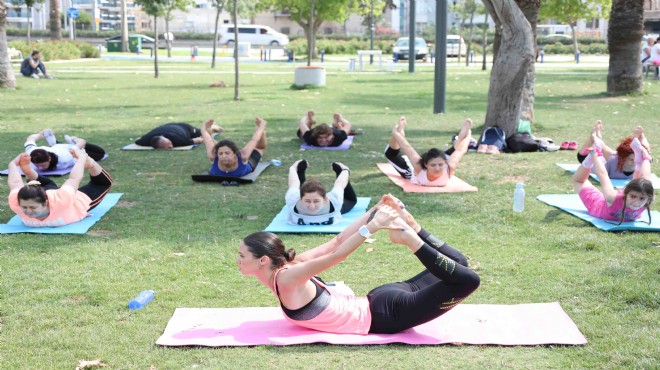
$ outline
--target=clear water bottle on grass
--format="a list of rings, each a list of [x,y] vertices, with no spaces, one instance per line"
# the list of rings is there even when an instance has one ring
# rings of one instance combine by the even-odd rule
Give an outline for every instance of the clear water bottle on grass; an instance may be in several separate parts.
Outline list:
[[[517,183],[516,186],[514,193],[513,207],[513,211],[516,212],[523,212],[524,210],[525,192],[524,187],[524,183]]]
[[[128,308],[131,310],[138,310],[144,308],[149,302],[153,300],[155,295],[155,291],[151,290],[146,290],[141,292],[134,298],[128,303]]]

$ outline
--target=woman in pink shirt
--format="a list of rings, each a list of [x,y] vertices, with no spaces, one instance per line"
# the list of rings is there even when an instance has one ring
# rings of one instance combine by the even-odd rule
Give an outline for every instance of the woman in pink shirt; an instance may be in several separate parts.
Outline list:
[[[108,192],[112,184],[112,180],[105,170],[83,150],[75,147],[70,149],[73,156],[78,159],[72,169],[68,179],[63,183],[62,187],[58,189],[56,184],[48,178],[37,174],[30,164],[30,154],[23,153],[9,163],[8,185],[10,189],[9,200],[10,207],[21,219],[25,226],[32,227],[56,227],[80,221],[89,215],[88,211],[97,206]],[[85,168],[90,172],[90,182],[80,188],[80,183],[84,176]],[[25,185],[18,170],[19,165],[29,181]]]
[[[634,130],[630,145],[634,153],[634,169],[633,178],[623,190],[617,190],[613,186],[605,166],[605,159],[599,149],[595,147],[589,148],[589,153],[573,176],[572,181],[575,189],[590,215],[610,221],[627,222],[638,220],[646,209],[649,219],[649,224],[651,219],[650,206],[654,199],[654,190],[652,182],[649,180],[651,172],[651,158],[647,150],[640,141],[642,132],[640,126]],[[592,171],[599,177],[602,191],[597,190],[590,182],[589,178]]]
[[[405,117],[401,117],[398,123],[394,128],[388,145],[385,151],[385,156],[390,164],[394,167],[401,176],[415,184],[426,186],[441,187],[446,185],[463,156],[468,150],[471,139],[471,132],[472,122],[469,118],[465,120],[454,144],[454,151],[449,155],[440,149],[433,148],[420,155],[408,142],[405,135],[405,128],[407,124]]]
[[[378,205],[347,227],[343,232],[327,243],[297,255],[293,249],[286,249],[282,240],[274,234],[266,232],[257,232],[247,236],[239,245],[237,263],[242,274],[254,276],[276,295],[286,319],[296,325],[325,332],[358,334],[377,333],[395,333],[430,321],[449,311],[479,287],[479,275],[467,267],[467,260],[460,252],[434,237],[418,225],[399,200],[387,194]],[[374,233],[381,229],[388,229],[392,243],[406,245],[425,268],[422,272],[407,280],[383,285],[371,290],[366,297],[357,297],[346,285],[326,283],[316,275],[343,261]]]

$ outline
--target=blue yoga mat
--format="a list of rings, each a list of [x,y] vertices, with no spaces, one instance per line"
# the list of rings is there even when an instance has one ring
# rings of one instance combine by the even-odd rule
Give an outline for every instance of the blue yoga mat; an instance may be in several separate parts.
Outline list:
[[[570,163],[556,163],[557,166],[571,173],[575,173],[580,164]],[[628,179],[610,179],[614,188],[619,189],[623,189],[627,185],[630,180]],[[660,189],[660,178],[658,178],[656,174],[651,174],[650,180],[651,180],[655,189]],[[596,181],[600,182],[598,176],[591,172],[590,177]]]
[[[660,212],[656,211],[651,211],[652,224],[648,225],[648,217],[646,211],[639,220],[632,222],[625,222],[618,226],[618,222],[608,221],[589,215],[586,208],[577,194],[546,194],[537,196],[537,199],[547,204],[558,208],[592,224],[599,229],[606,231],[622,231],[626,230],[643,231],[660,231]]]
[[[353,142],[354,136],[348,136],[346,140],[343,141],[340,145],[335,147],[331,146],[325,147],[317,146],[313,146],[303,143],[300,147],[301,150],[349,150]]]
[[[288,211],[285,205],[282,209],[275,217],[272,222],[268,225],[264,231],[278,233],[318,233],[337,234],[341,232],[351,223],[365,213],[369,205],[371,198],[369,197],[358,197],[357,202],[353,209],[349,212],[343,215],[340,222],[330,225],[293,225],[286,222],[286,215]]]
[[[54,227],[26,227],[17,215],[11,218],[7,224],[0,224],[0,234],[23,233],[61,234],[85,234],[89,229],[92,226],[119,201],[123,193],[109,193],[104,198],[100,204],[89,212],[92,215],[78,222],[62,226]]]

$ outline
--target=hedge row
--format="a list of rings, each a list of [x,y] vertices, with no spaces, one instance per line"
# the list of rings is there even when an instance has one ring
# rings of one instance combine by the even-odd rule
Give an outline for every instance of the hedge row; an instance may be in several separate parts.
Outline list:
[[[41,41],[29,43],[22,41],[16,40],[9,42],[9,46],[17,49],[21,51],[24,57],[29,56],[33,50],[40,50],[43,61],[54,60],[67,60],[83,58],[96,58],[100,57],[100,51],[89,43],[78,41]]]

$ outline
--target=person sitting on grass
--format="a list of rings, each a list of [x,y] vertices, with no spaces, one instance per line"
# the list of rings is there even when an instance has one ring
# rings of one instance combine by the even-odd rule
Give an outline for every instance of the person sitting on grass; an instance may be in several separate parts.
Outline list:
[[[277,235],[267,232],[256,232],[245,237],[239,245],[237,263],[241,274],[255,276],[260,282],[271,290],[276,297],[286,320],[295,325],[324,332],[357,334],[380,333],[396,333],[428,322],[448,312],[475,291],[481,282],[479,276],[467,266],[467,259],[457,250],[436,238],[421,227],[397,199],[387,195],[382,198],[378,205],[350,225],[341,233],[330,241],[298,255],[293,249],[287,249],[284,243]],[[370,291],[366,297],[358,297],[345,285],[325,283],[318,275],[343,261],[360,247],[365,240],[381,229],[388,230],[391,243],[407,246],[424,267],[422,271],[408,280],[382,285]]]
[[[336,175],[336,179],[332,190],[327,193],[325,187],[315,179],[306,180],[305,173],[309,163],[305,160],[298,160],[289,168],[288,185],[288,190],[285,196],[286,205],[289,211],[286,217],[288,223],[299,225],[330,225],[342,219],[341,215],[349,212],[357,202],[357,196],[349,181],[350,169],[343,164],[338,162],[332,163],[332,168]]]
[[[650,206],[654,199],[654,190],[652,182],[649,180],[651,172],[650,167],[650,155],[639,139],[641,131],[636,130],[630,145],[634,152],[634,160],[635,166],[633,178],[623,189],[616,190],[613,186],[605,166],[604,154],[596,147],[589,148],[589,153],[573,175],[572,180],[575,189],[590,215],[609,221],[628,222],[639,219],[646,209],[650,221],[651,217]],[[597,190],[590,182],[589,178],[592,171],[599,177],[602,191]]]
[[[625,179],[629,180],[634,178],[635,169],[637,166],[635,160],[636,156],[631,144],[635,136],[643,148],[650,154],[651,150],[651,146],[645,135],[641,126],[635,127],[632,135],[621,140],[621,141],[615,150],[606,145],[602,136],[602,120],[597,120],[589,136],[585,142],[582,148],[577,154],[577,158],[580,163],[587,157],[590,148],[595,148],[599,150],[605,161],[605,167],[610,179]]]
[[[454,173],[457,166],[468,149],[470,143],[472,122],[469,118],[465,120],[454,144],[454,149],[451,155],[447,155],[442,149],[433,148],[421,155],[410,145],[405,135],[405,128],[407,124],[405,117],[401,117],[397,125],[393,128],[391,137],[384,155],[400,175],[414,184],[440,187],[445,186]]]
[[[8,183],[10,191],[8,199],[10,207],[27,227],[56,227],[78,222],[91,215],[87,212],[99,204],[108,192],[112,184],[112,180],[108,173],[93,159],[85,151],[75,147],[70,148],[71,153],[77,160],[68,178],[59,189],[53,181],[46,177],[37,174],[30,165],[30,156],[24,152],[9,163]],[[85,186],[79,186],[84,176],[85,168],[89,172],[90,180]],[[18,167],[22,170],[28,180],[27,185],[23,183]]]
[[[106,153],[104,149],[97,145],[91,144],[85,140],[75,136],[64,135],[67,144],[58,143],[51,129],[46,129],[42,131],[28,136],[24,145],[25,152],[30,155],[31,161],[39,171],[45,171],[64,170],[73,167],[76,160],[71,154],[70,148],[74,146],[80,149],[84,149],[89,156],[96,161],[100,161],[104,158]],[[45,140],[49,146],[37,146],[38,140]]]
[[[202,127],[202,136],[205,146],[208,159],[213,163],[208,172],[211,175],[227,177],[241,177],[251,173],[256,169],[267,146],[266,129],[267,122],[258,116],[255,121],[256,127],[255,131],[252,137],[240,151],[237,146],[232,140],[221,140],[216,142],[212,135],[213,129],[215,125],[213,120],[207,120]]]
[[[181,147],[203,143],[202,132],[203,129],[197,128],[187,123],[167,123],[153,129],[135,141],[135,144],[143,146],[151,146],[156,149],[170,150],[176,147]],[[211,133],[221,133],[222,129],[217,125],[211,125]]]
[[[34,50],[29,57],[25,58],[22,62],[20,68],[20,73],[26,77],[31,77],[36,79],[40,79],[39,74],[41,72],[44,78],[50,79],[53,77],[47,73],[45,66],[41,60],[41,54],[38,50]]]
[[[332,126],[323,123],[316,126],[316,119],[313,111],[308,111],[306,115],[301,118],[297,132],[297,136],[307,144],[311,146],[328,147],[336,147],[341,145],[347,138],[351,131],[351,123],[347,120],[339,113],[334,113]]]

